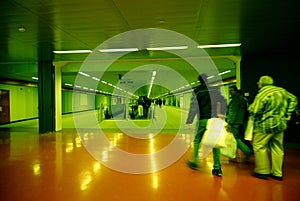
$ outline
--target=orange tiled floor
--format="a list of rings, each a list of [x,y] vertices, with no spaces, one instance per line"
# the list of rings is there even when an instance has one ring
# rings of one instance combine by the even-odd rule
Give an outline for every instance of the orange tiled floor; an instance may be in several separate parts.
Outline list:
[[[106,167],[96,160],[84,147],[81,140],[74,129],[65,129],[60,132],[39,135],[35,130],[18,129],[12,130],[6,129],[0,131],[0,200],[11,201],[44,200],[85,201],[89,200],[118,201],[187,201],[200,200],[207,201],[211,200],[232,201],[284,201],[300,201],[300,162],[299,157],[300,149],[286,149],[284,168],[284,181],[264,180],[253,178],[250,174],[253,168],[253,164],[241,164],[228,162],[227,158],[222,158],[223,178],[218,178],[211,174],[212,159],[211,155],[201,162],[201,169],[197,172],[186,167],[185,160],[189,157],[190,149],[183,153],[181,157],[169,166],[157,172],[144,174],[129,174]],[[175,134],[162,134],[155,137],[154,141],[147,139],[135,139],[121,133],[105,134],[109,142],[115,147],[134,154],[147,154],[152,149],[161,150],[174,139]],[[116,161],[117,156],[105,152],[99,147],[99,152],[107,162]],[[130,169],[134,162],[128,161],[118,166],[126,166]],[[190,139],[182,137],[183,143],[190,143]],[[162,160],[154,158],[152,162]],[[93,136],[86,133],[86,137]]]

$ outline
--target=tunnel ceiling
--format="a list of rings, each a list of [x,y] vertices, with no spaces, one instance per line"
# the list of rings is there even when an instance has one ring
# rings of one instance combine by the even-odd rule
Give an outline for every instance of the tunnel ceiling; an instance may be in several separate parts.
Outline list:
[[[37,77],[37,62],[42,61],[53,61],[54,66],[62,68],[62,84],[70,83],[74,85],[79,72],[85,63],[89,63],[93,67],[87,72],[99,79],[98,85],[87,80],[89,87],[111,91],[115,89],[105,85],[101,80],[106,80],[118,87],[129,88],[134,91],[148,91],[153,71],[157,71],[156,77],[161,83],[155,83],[155,96],[159,95],[167,90],[172,90],[185,84],[195,82],[198,72],[185,60],[201,60],[200,64],[212,61],[218,72],[231,72],[221,75],[222,80],[234,79],[236,73],[235,64],[244,54],[269,54],[293,51],[297,51],[296,45],[299,44],[299,33],[300,17],[298,13],[299,1],[250,1],[230,0],[225,2],[221,0],[202,0],[196,1],[168,0],[164,1],[158,0],[147,1],[143,0],[92,0],[88,1],[74,0],[46,1],[38,0],[1,0],[0,43],[1,52],[0,57],[0,78],[33,82],[32,77]],[[203,49],[208,56],[202,55],[190,50],[194,44],[185,44],[186,40],[179,40],[173,37],[163,37],[159,34],[155,34],[126,38],[118,38],[108,45],[104,43],[121,34],[134,30],[150,28],[168,30],[179,34],[201,45],[230,44],[242,43],[240,47],[215,48]],[[115,60],[112,52],[108,58],[103,54],[96,58],[87,59],[91,53],[79,54],[56,54],[52,51],[73,50],[87,50],[96,51],[99,46],[107,48],[125,48],[126,44],[135,44],[141,49],[129,53]],[[188,50],[177,50],[183,52],[184,57],[164,51],[146,50],[145,47],[160,47],[169,45],[188,46]],[[202,71],[212,76],[216,73],[214,70],[198,67]],[[177,72],[183,79],[175,77]],[[158,85],[165,85],[160,91]],[[173,82],[174,86],[168,86]]]

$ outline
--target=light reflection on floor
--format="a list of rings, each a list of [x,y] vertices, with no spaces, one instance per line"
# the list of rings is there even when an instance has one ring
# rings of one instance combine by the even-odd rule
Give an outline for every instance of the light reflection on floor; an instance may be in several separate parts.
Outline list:
[[[222,157],[223,178],[214,177],[211,173],[212,155],[201,161],[201,167],[199,171],[195,171],[186,167],[185,160],[189,158],[191,149],[190,148],[177,160],[165,169],[150,174],[127,174],[109,168],[93,158],[83,145],[82,140],[75,129],[65,129],[59,132],[39,135],[35,130],[14,130],[6,129],[0,131],[0,188],[0,199],[12,201],[41,200],[80,200],[139,201],[156,200],[163,201],[172,200],[176,201],[211,200],[249,201],[256,200],[284,200],[293,201],[299,200],[300,194],[299,190],[300,180],[300,162],[299,157],[300,149],[286,149],[286,156],[284,166],[284,181],[280,182],[272,180],[261,180],[251,177],[251,172],[254,164],[241,164],[229,162],[227,158]],[[175,138],[175,134],[161,134],[145,139],[139,139],[120,133],[104,133],[112,146],[134,154],[149,154],[164,148]],[[103,154],[103,159],[110,161],[116,160],[113,155],[109,155],[109,149],[104,152],[99,146],[99,154]],[[178,134],[183,143],[190,144],[191,140],[188,135]],[[152,158],[150,164],[155,170],[157,159]],[[86,133],[87,138],[92,135]]]

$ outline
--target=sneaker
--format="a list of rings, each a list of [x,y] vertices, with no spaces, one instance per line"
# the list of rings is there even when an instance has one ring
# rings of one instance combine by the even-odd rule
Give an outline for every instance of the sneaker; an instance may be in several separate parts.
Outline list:
[[[254,172],[253,171],[252,176],[260,179],[269,179],[267,178],[271,175],[269,174],[262,174]]]
[[[222,177],[222,172],[221,168],[217,169],[213,169],[212,171],[212,175],[213,174],[219,177]]]
[[[272,174],[270,174],[270,176],[271,178],[276,180],[279,181],[283,181],[283,177],[281,176],[276,176]]]
[[[197,164],[188,160],[187,159],[186,163],[189,168],[196,170],[198,170],[198,168],[199,168]]]

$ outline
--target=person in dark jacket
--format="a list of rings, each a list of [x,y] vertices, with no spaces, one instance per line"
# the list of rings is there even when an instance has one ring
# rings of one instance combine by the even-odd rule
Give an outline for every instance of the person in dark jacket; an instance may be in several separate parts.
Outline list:
[[[198,156],[199,146],[203,136],[206,130],[207,123],[210,118],[217,117],[222,114],[224,116],[226,108],[226,101],[224,97],[220,93],[218,88],[208,87],[206,83],[207,81],[207,75],[202,73],[198,78],[200,85],[196,87],[193,94],[192,94],[189,111],[186,123],[189,127],[193,122],[196,115],[198,116],[196,127],[196,133],[193,142],[193,151],[191,160],[186,161],[187,165],[192,169],[198,169]],[[217,148],[213,148],[213,155],[214,163],[212,173],[217,176],[221,177],[222,173],[220,159],[220,149]]]
[[[241,150],[245,156],[244,161],[248,161],[252,153],[252,151],[244,142],[244,126],[247,122],[247,117],[248,107],[247,102],[243,95],[239,93],[238,88],[234,85],[233,85],[229,87],[229,92],[231,96],[231,100],[228,105],[227,107],[226,114],[227,129],[230,130],[233,134],[236,140],[237,144],[237,148]]]

